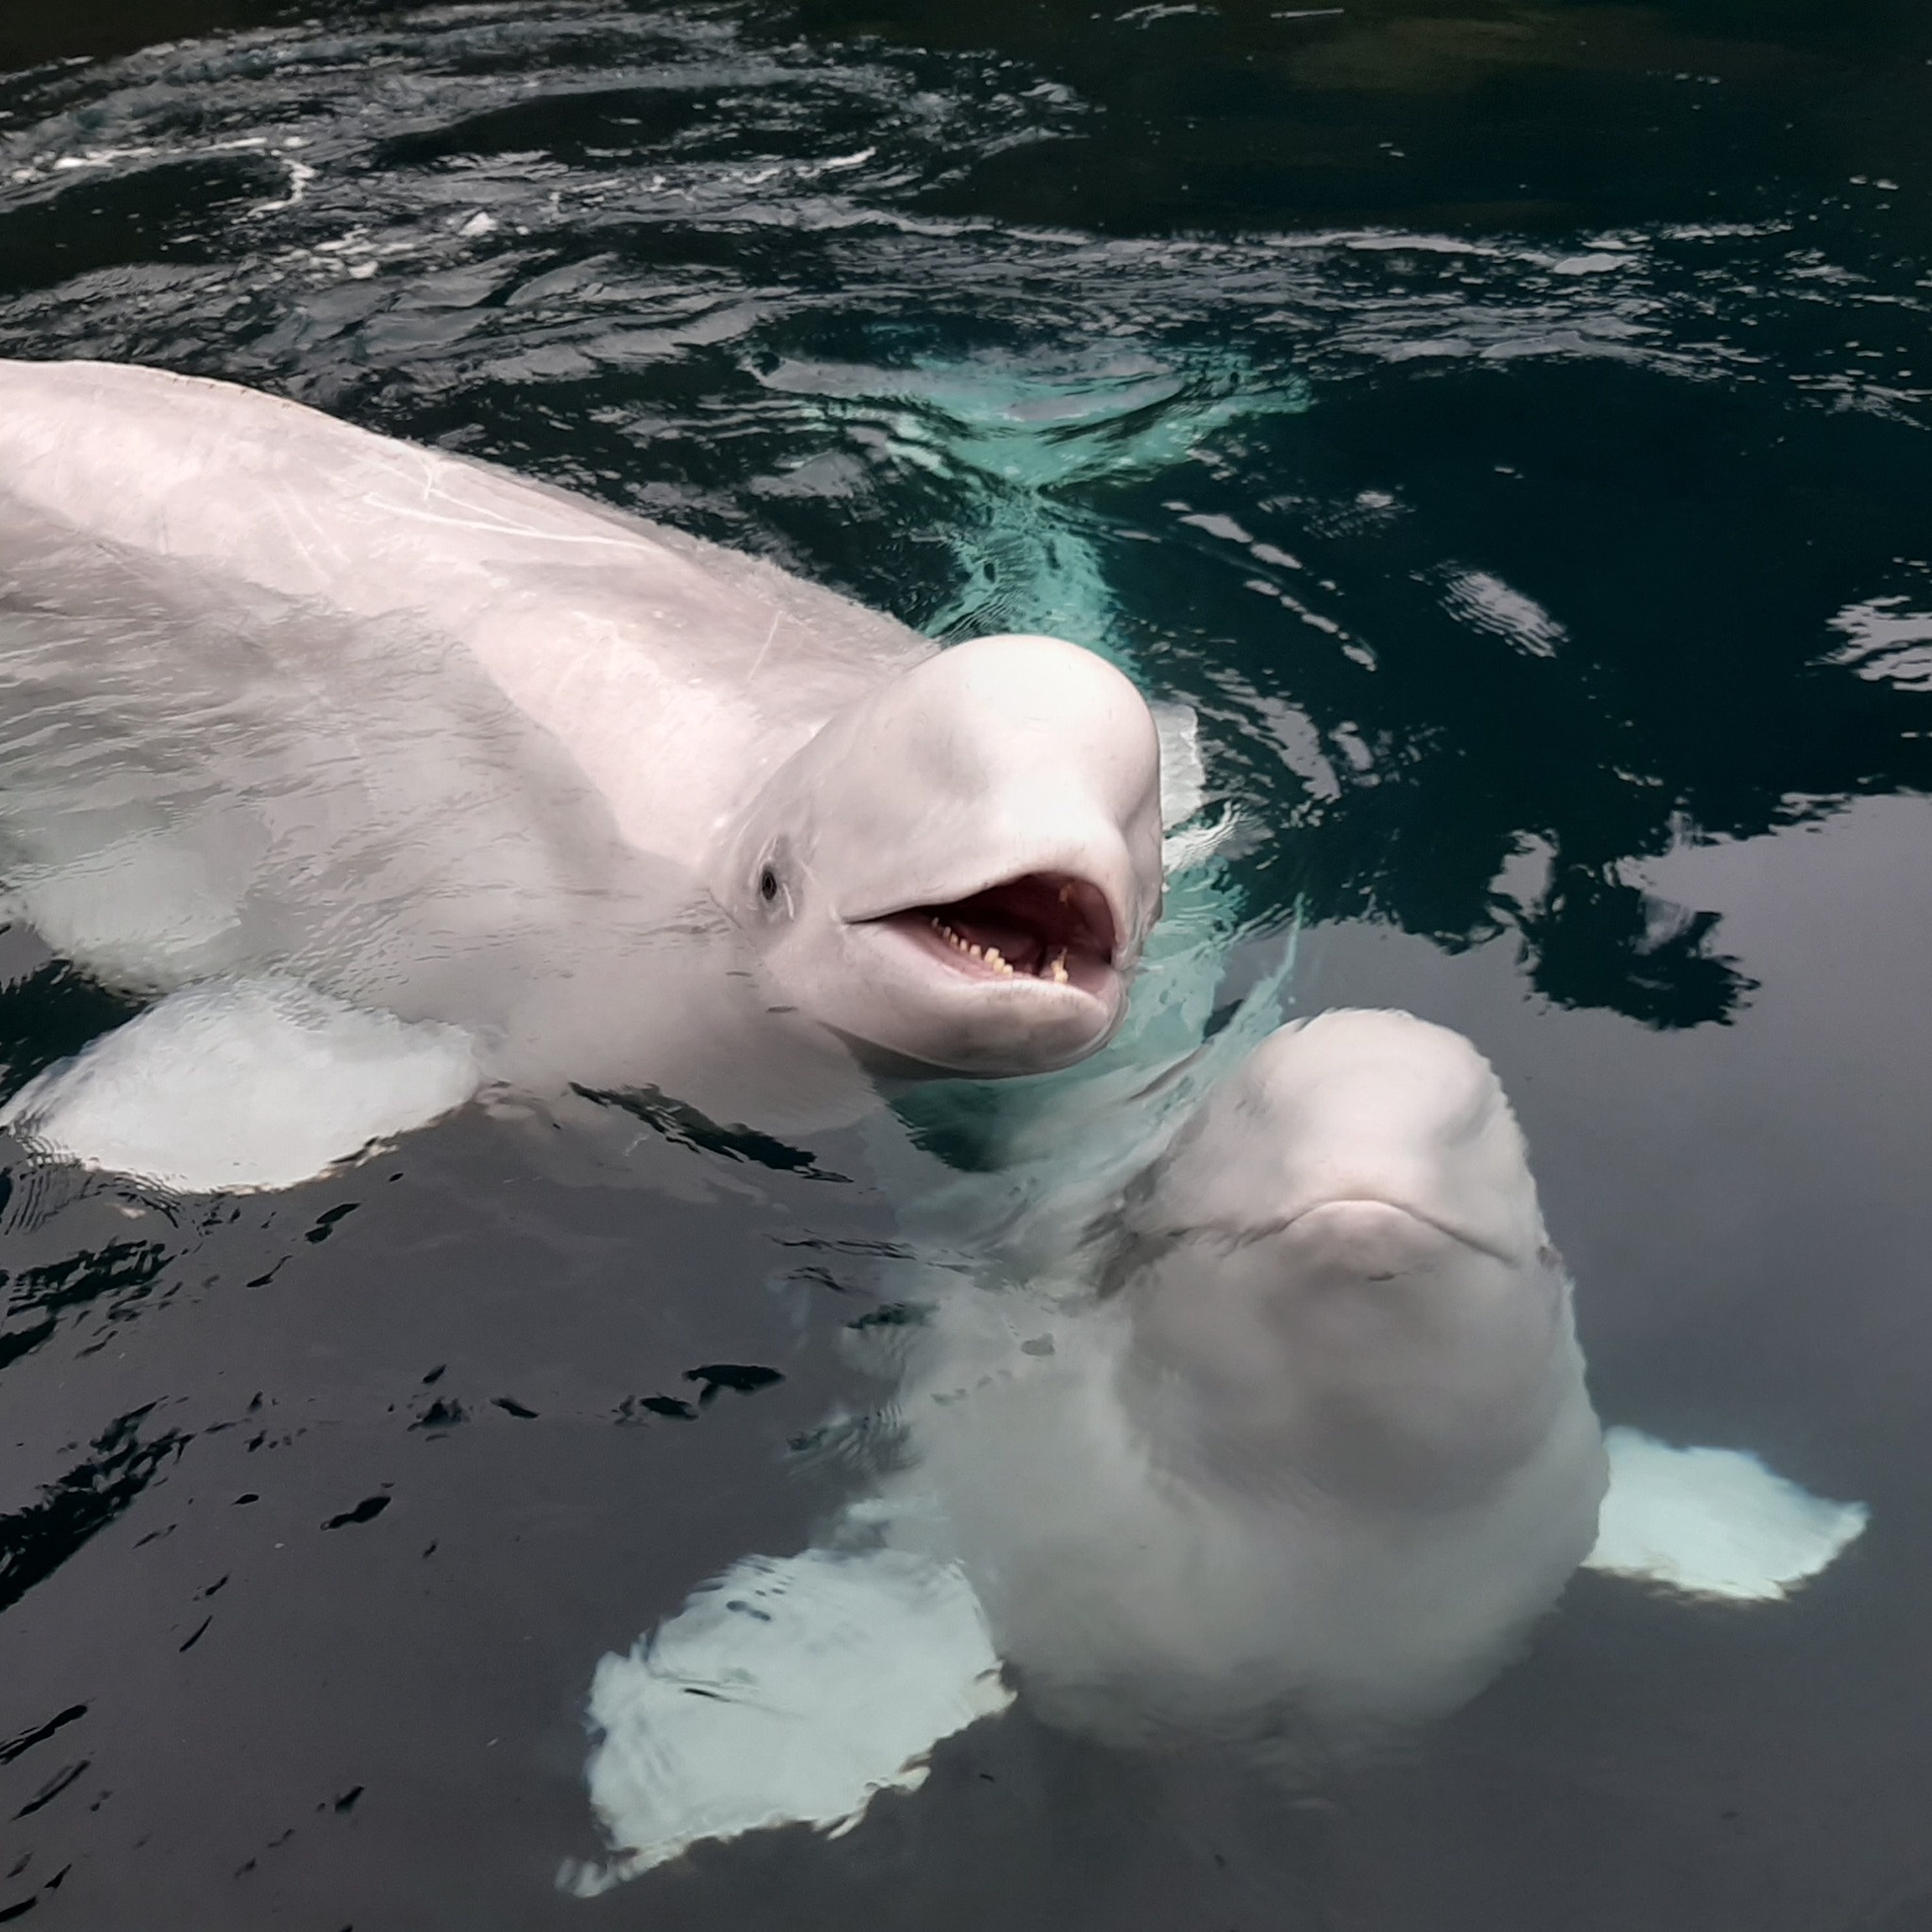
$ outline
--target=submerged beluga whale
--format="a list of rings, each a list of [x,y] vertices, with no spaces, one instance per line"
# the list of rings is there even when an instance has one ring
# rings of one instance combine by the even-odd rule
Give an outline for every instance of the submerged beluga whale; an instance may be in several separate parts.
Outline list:
[[[1270,1740],[1283,1726],[1319,1730],[1329,1743],[1458,1704],[1499,1665],[1591,1549],[1607,1467],[1572,1323],[1569,1281],[1544,1229],[1516,1120],[1489,1065],[1461,1037],[1402,1013],[1336,1011],[1278,1029],[1216,1084],[1095,1226],[1074,1265],[1091,1289],[1069,1307],[1034,1283],[1031,1309],[986,1296],[946,1298],[931,1314],[936,1344],[901,1400],[915,1455],[909,1479],[882,1487],[887,1540],[958,1561],[1036,1706],[1088,1733],[1129,1743],[1193,1737]]]
[[[879,1327],[898,1382],[892,1402],[856,1440],[871,1448],[874,1481],[799,1556],[743,1559],[627,1655],[606,1657],[591,1687],[591,1798],[613,1850],[606,1865],[567,1867],[562,1883],[590,1893],[667,1861],[696,1841],[800,1820],[834,1833],[856,1825],[879,1790],[917,1788],[936,1742],[1022,1700],[1050,1724],[1123,1748],[1229,1750],[1294,1783],[1377,1749],[1465,1702],[1509,1661],[1583,1564],[1732,1601],[1772,1601],[1827,1565],[1864,1528],[1865,1509],[1810,1497],[1733,1451],[1674,1451],[1627,1430],[1601,1430],[1586,1384],[1567,1272],[1546,1234],[1520,1129],[1495,1074],[1467,1040],[1402,1012],[1335,1011],[1256,1036],[1240,1019],[1149,1106],[1145,1137],[1105,1170],[1065,1174],[1076,1201],[1043,1198],[978,1260],[895,1263],[884,1283],[896,1317]]]
[[[1134,685],[1094,654],[1051,637],[986,637],[948,648],[773,566],[463,458],[366,433],[295,404],[208,380],[98,363],[0,363],[0,874],[10,908],[81,967],[160,1003],[13,1100],[8,1122],[54,1147],[190,1186],[275,1184],[372,1138],[433,1115],[490,1079],[537,1092],[652,1086],[724,1119],[791,1125],[855,1116],[877,1078],[1014,1074],[1064,1067],[1103,1044],[1122,1022],[1129,973],[1161,903],[1160,760],[1157,724]],[[275,1070],[324,1035],[348,1042],[350,1060],[415,1072],[355,1096],[341,1129],[280,1157],[262,1145],[284,1107]],[[168,1123],[143,1124],[141,1097],[196,1077],[208,1081],[203,1154],[163,1159]]]

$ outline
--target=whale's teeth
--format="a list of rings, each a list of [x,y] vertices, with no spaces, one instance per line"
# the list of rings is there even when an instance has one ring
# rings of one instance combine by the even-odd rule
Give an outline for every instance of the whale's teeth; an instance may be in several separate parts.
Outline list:
[[[959,933],[935,915],[928,915],[933,929],[955,950],[970,958],[982,960],[1003,976],[1012,976],[1015,970],[996,946],[984,946],[968,941]]]
[[[1051,976],[1055,983],[1063,985],[1069,983],[1070,977],[1066,963],[1066,951],[1062,949],[1055,954],[1051,965]]]

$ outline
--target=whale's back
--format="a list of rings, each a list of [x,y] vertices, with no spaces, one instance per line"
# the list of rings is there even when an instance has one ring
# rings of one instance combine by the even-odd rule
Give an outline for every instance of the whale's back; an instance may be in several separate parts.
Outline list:
[[[518,709],[558,741],[602,794],[626,838],[641,848],[688,859],[772,770],[832,713],[934,648],[905,626],[767,564],[463,458],[375,436],[289,401],[203,379],[108,364],[0,362],[0,580],[18,601],[45,602],[46,567],[84,574],[89,542],[168,568],[179,591],[199,582],[209,599],[263,591],[351,625],[397,621],[461,646]],[[79,548],[64,559],[50,558],[46,529],[66,531]]]

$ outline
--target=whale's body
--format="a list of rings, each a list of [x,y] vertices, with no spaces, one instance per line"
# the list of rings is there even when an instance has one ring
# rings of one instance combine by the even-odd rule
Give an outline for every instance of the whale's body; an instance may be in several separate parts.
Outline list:
[[[996,1642],[1038,1708],[1077,1729],[1127,1743],[1215,1738],[1326,1753],[1459,1704],[1507,1658],[1591,1549],[1607,1467],[1572,1323],[1569,1282],[1545,1236],[1519,1128],[1492,1071],[1465,1040],[1402,1013],[1337,1011],[1278,1029],[1206,1093],[1170,1143],[1097,1219],[1083,1249],[1027,1287],[939,1296],[913,1347],[897,1403],[909,1454],[869,1513],[891,1543],[959,1564],[984,1606]]]
[[[372,434],[285,399],[172,373],[109,364],[0,362],[0,495],[50,524],[211,585],[248,586],[362,621],[408,620],[457,641],[516,708],[570,750],[631,845],[686,862],[777,765],[839,710],[937,649],[908,627],[757,559],[452,454]]]
[[[205,380],[111,365],[0,363],[0,864],[10,901],[66,958],[147,995],[266,976],[408,1021],[454,1024],[476,1038],[482,1075],[530,1090],[657,1086],[732,1118],[799,1122],[853,1115],[877,1074],[1031,1073],[1080,1058],[1119,1025],[1131,965],[1160,904],[1159,741],[1140,693],[1098,657],[1050,638],[979,639],[945,651],[899,624],[759,561],[460,457],[370,434],[292,403]],[[326,1010],[279,994],[243,1004],[281,1019]]]
[[[1125,1747],[1222,1746],[1299,1777],[1457,1706],[1506,1663],[1591,1548],[1607,1467],[1572,1324],[1569,1282],[1545,1235],[1520,1131],[1492,1070],[1465,1040],[1399,1012],[1333,1012],[1253,1039],[1253,1014],[1207,1047],[1112,1132],[1144,1138],[1112,1164],[1073,1148],[1055,1165],[1062,1183],[978,1255],[897,1263],[886,1279],[898,1319],[873,1324],[897,1383],[874,1442],[878,1479],[802,1558],[741,1563],[627,1658],[606,1658],[593,1690],[592,1797],[621,1855],[608,1871],[572,1875],[586,1890],[663,1860],[695,1839],[776,1821],[770,1781],[735,1773],[688,1692],[737,1706],[729,1741],[777,1762],[867,1763],[873,1786],[919,1780],[897,1732],[870,1742],[858,1689],[887,1668],[923,1673],[934,1740],[998,1707],[985,1687],[989,1650],[1029,1707],[1057,1725]],[[817,1786],[808,1818],[855,1818],[848,1778]],[[757,1594],[764,1619],[719,1617],[716,1607]],[[871,1579],[876,1614],[848,1615]],[[1088,1191],[1070,1218],[1053,1194]],[[831,1582],[838,1620],[819,1609]]]

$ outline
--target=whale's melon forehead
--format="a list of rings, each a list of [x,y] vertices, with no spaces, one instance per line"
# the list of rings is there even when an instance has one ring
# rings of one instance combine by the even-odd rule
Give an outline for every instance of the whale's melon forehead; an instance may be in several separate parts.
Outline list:
[[[1045,714],[1072,700],[1083,704],[1110,694],[1131,710],[1145,709],[1136,686],[1098,654],[1067,640],[1041,634],[1016,633],[986,636],[960,642],[922,661],[907,680],[908,686],[952,691],[1016,709],[1022,717],[1034,710]]]
[[[1242,1103],[1265,1115],[1275,1133],[1385,1132],[1412,1141],[1432,1139],[1447,1144],[1488,1131],[1507,1128],[1511,1117],[1500,1082],[1487,1059],[1463,1036],[1402,1011],[1341,1009],[1280,1030],[1255,1054],[1238,1077]]]
[[[834,714],[792,757],[771,788],[793,823],[843,832],[871,830],[904,838],[941,802],[989,811],[1024,793],[1083,800],[1121,826],[1148,817],[1158,833],[1159,732],[1147,703],[1133,683],[1094,653],[1050,637],[998,637],[963,642],[917,661]],[[856,815],[889,813],[876,824],[858,823]]]
[[[1042,637],[974,640],[919,663],[827,727],[795,764],[786,831],[840,919],[859,924],[918,909],[956,908],[967,918],[1002,909],[966,904],[996,891],[1023,899],[1026,880],[1050,879],[1062,902],[1103,901],[1085,922],[1108,956],[1136,946],[1160,905],[1159,740],[1153,717],[1137,688],[1105,661],[1075,645]]]
[[[1012,790],[1046,791],[1076,783],[1116,813],[1134,812],[1158,797],[1159,735],[1144,698],[1127,678],[1091,651],[1045,637],[998,637],[971,641],[924,660],[887,687],[855,718],[867,749],[904,768],[917,789],[989,798]]]
[[[1541,1222],[1523,1139],[1499,1081],[1484,1058],[1461,1037],[1404,1013],[1342,1010],[1282,1028],[1208,1097],[1156,1172],[1137,1217],[1148,1230],[1194,1228],[1242,1237],[1283,1227],[1324,1203],[1378,1202],[1411,1213],[1457,1239],[1499,1256],[1526,1259],[1542,1244]]]

